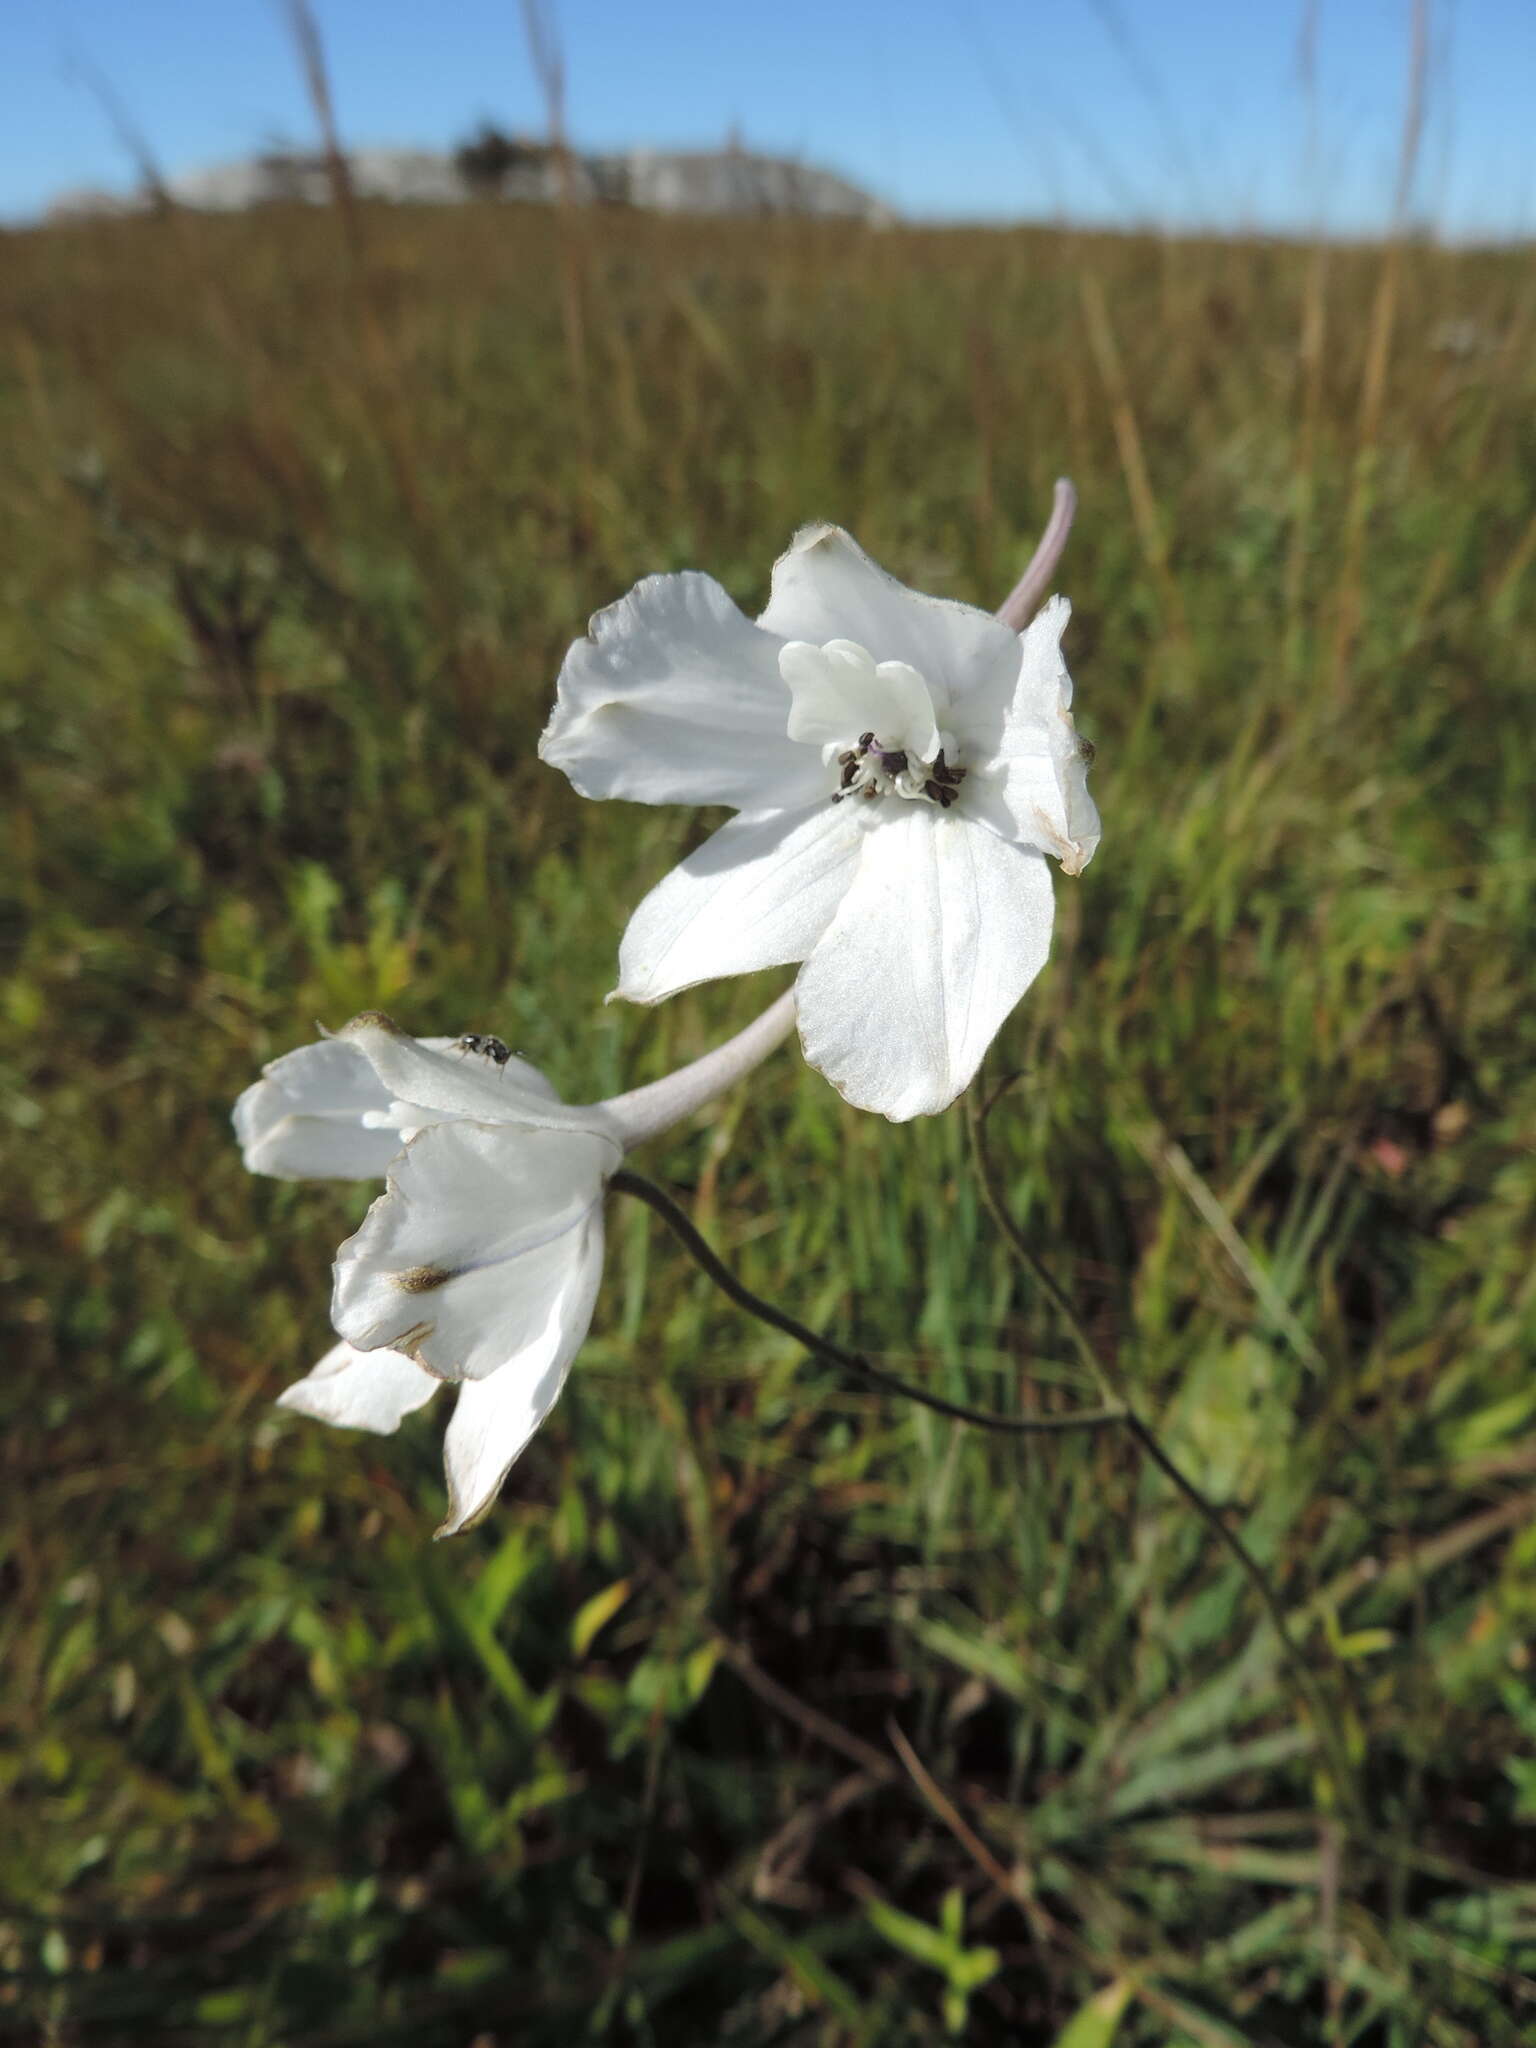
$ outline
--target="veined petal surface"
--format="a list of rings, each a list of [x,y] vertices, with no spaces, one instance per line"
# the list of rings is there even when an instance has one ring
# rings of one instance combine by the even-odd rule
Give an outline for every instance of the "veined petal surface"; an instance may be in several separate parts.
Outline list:
[[[879,567],[845,531],[833,525],[803,527],[774,567],[771,598],[758,623],[771,634],[820,646],[834,640],[851,640],[866,650],[876,663],[903,662],[916,669],[929,690],[940,726],[949,724],[964,698],[980,693],[988,701],[1015,676],[1017,665],[1017,636],[993,616],[973,606],[914,592]]]
[[[601,1279],[604,1242],[603,1212],[597,1206],[578,1228],[563,1287],[541,1336],[508,1357],[490,1376],[466,1381],[460,1386],[444,1445],[450,1509],[438,1535],[456,1534],[479,1518],[494,1501],[511,1467],[554,1404],[588,1330]]]
[[[1059,644],[1071,610],[1065,598],[1052,597],[1020,637],[1018,674],[999,729],[990,745],[978,734],[965,798],[968,809],[1003,838],[1054,854],[1068,874],[1079,874],[1095,852],[1100,838],[1099,814],[1087,786],[1088,759],[1071,716],[1073,685]]]
[[[403,1142],[397,1130],[367,1127],[364,1117],[388,1113],[391,1097],[359,1049],[332,1039],[298,1048],[265,1065],[261,1078],[240,1094],[232,1118],[247,1170],[284,1179],[380,1179]]]
[[[1048,954],[1053,912],[1052,885],[1047,862],[1031,848],[1010,845],[974,820],[925,805],[897,805],[864,835],[857,876],[796,982],[799,1023],[805,1056],[854,1105],[900,1121],[942,1110],[968,1085],[999,1026],[1037,975]]]
[[[501,1067],[483,1054],[457,1050],[455,1041],[429,1043],[413,1039],[382,1012],[362,1012],[341,1028],[334,1040],[361,1051],[389,1099],[427,1112],[418,1121],[424,1124],[439,1119],[463,1119],[535,1129],[582,1131],[600,1127],[600,1114],[592,1109],[575,1109],[561,1103],[546,1078],[526,1061],[511,1058]]]
[[[401,1353],[383,1349],[361,1352],[343,1340],[326,1353],[305,1377],[279,1395],[277,1405],[335,1426],[354,1427],[380,1434],[394,1433],[405,1416],[424,1406],[442,1383]]]
[[[582,795],[761,809],[799,803],[817,793],[827,780],[818,754],[788,738],[789,692],[778,670],[779,640],[744,617],[718,582],[695,571],[644,578],[625,598],[593,617],[588,635],[570,648],[560,674],[555,708],[538,748],[543,759],[562,770]]]
[[[727,822],[653,888],[634,913],[621,944],[618,996],[650,1004],[704,980],[803,960],[817,943],[854,876],[863,831],[853,804],[834,804],[824,795],[811,804],[765,815],[742,814]]]
[[[931,761],[940,745],[932,695],[921,675],[905,661],[879,662],[855,641],[835,640],[820,647],[801,641],[787,642],[779,653],[780,669],[791,695],[790,737],[821,748],[836,743],[849,748],[868,729],[891,749],[908,747],[921,758]]]
[[[484,1379],[515,1353],[552,1339],[573,1268],[583,1257],[585,1226],[600,1202],[605,1181],[622,1157],[618,1143],[593,1131],[535,1130],[461,1122],[435,1125],[413,1138],[390,1172],[387,1192],[372,1205],[359,1231],[340,1248],[334,1270],[332,1321],[339,1334],[360,1349],[397,1349],[440,1379]]]

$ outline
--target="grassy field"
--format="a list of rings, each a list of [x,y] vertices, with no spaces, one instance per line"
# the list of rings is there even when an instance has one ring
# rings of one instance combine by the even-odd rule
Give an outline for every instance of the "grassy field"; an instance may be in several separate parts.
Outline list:
[[[1512,255],[582,218],[475,208],[84,224],[0,240],[0,660],[5,835],[0,1500],[0,2040],[62,2048],[523,2048],[1056,2043],[1058,2048],[1477,2048],[1536,2039],[1536,1021],[1529,956],[1536,923],[1536,269]],[[1026,556],[1061,471],[1083,495],[1061,582],[1106,841],[1084,878],[1060,883],[1057,950],[987,1069],[1024,1074],[991,1122],[1014,1213],[1179,1459],[1269,1570],[1350,1757],[1342,1792],[1259,1602],[1218,1538],[1122,1433],[1005,1442],[850,1386],[723,1302],[637,1204],[615,1201],[606,1288],[571,1386],[482,1528],[439,1547],[439,1424],[428,1411],[388,1441],[325,1431],[271,1405],[326,1344],[327,1263],[367,1192],[248,1179],[226,1119],[263,1060],[372,1005],[419,1031],[496,1030],[580,1100],[659,1073],[755,1013],[783,977],[715,986],[648,1013],[602,1006],[628,910],[710,821],[580,800],[533,753],[564,645],[642,572],[697,565],[751,606],[795,525],[825,515],[919,587],[995,604]],[[846,1109],[792,1050],[648,1160],[756,1288],[943,1394],[1015,1410],[1090,1398],[1066,1328],[983,1216],[960,1113],[900,1130]]]

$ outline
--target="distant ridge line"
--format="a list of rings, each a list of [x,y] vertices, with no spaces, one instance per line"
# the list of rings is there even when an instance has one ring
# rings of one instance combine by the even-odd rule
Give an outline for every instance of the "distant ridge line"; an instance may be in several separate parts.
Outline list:
[[[653,211],[742,217],[805,216],[851,219],[882,225],[896,222],[895,209],[836,172],[798,161],[736,147],[702,151],[674,151],[646,148],[571,155],[569,192],[582,203],[637,207]],[[545,143],[517,142],[491,176],[465,168],[466,153],[407,148],[360,148],[346,153],[352,187],[359,197],[400,203],[453,204],[484,198],[553,203],[562,197],[559,154]],[[331,195],[326,160],[319,152],[274,149],[165,179],[163,197],[194,210],[231,213],[276,204],[324,204]],[[62,193],[45,211],[50,221],[144,211],[156,203],[155,194],[116,195],[94,189]]]

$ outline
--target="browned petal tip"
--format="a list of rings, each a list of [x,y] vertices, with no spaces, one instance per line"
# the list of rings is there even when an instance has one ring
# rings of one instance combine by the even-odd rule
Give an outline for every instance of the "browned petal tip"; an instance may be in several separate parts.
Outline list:
[[[392,1036],[405,1037],[409,1035],[387,1014],[379,1010],[366,1010],[355,1015],[342,1028],[341,1036],[367,1028],[378,1029]]]

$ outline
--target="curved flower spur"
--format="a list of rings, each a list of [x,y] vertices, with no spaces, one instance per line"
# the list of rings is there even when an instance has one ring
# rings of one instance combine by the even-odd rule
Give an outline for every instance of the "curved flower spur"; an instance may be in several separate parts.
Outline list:
[[[590,1323],[601,1277],[606,1187],[627,1153],[715,1098],[782,1041],[793,1024],[793,994],[784,996],[733,1039],[661,1081],[598,1104],[565,1105],[542,1074],[492,1037],[413,1039],[381,1012],[364,1012],[331,1037],[276,1059],[236,1104],[234,1122],[248,1169],[281,1178],[387,1179],[387,1187],[336,1256],[331,1319],[341,1339],[279,1404],[329,1423],[391,1434],[446,1381],[459,1387],[444,1443],[450,1508],[439,1535],[464,1530],[491,1506],[512,1464],[555,1402]]]
[[[709,978],[793,963],[804,1056],[853,1104],[899,1121],[945,1109],[969,1084],[993,1035],[1046,962],[1054,913],[1048,854],[1075,876],[1098,847],[1100,820],[1086,785],[1088,753],[1071,720],[1072,685],[1059,646],[1070,608],[1058,597],[1030,617],[1066,539],[1074,499],[1066,484],[1035,560],[998,615],[909,590],[881,570],[840,527],[806,526],[774,567],[769,605],[754,624],[710,577],[695,572],[650,576],[596,618],[567,655],[540,751],[586,797],[728,805],[738,813],[642,900],[622,941],[617,995],[648,1004]]]

